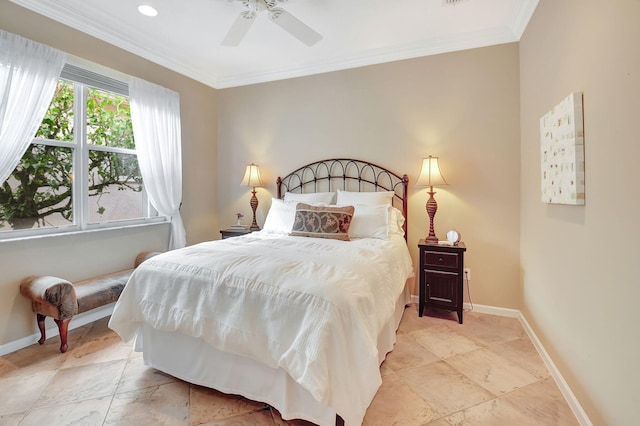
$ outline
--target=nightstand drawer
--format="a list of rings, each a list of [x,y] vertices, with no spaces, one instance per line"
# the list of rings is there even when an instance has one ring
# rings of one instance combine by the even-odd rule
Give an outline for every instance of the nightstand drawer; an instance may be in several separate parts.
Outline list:
[[[456,253],[450,253],[431,251],[424,251],[424,267],[433,267],[444,268],[457,269],[459,265],[459,255]]]

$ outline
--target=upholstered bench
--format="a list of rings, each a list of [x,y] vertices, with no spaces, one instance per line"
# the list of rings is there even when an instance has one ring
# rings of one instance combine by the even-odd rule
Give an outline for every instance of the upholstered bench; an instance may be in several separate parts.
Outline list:
[[[21,282],[20,289],[21,294],[32,301],[32,310],[36,313],[37,323],[42,336],[37,343],[42,344],[46,341],[45,326],[45,320],[47,316],[52,317],[58,326],[61,342],[60,351],[64,353],[68,350],[67,339],[69,322],[74,315],[115,302],[119,297],[133,270],[144,261],[153,256],[159,254],[158,252],[142,252],[136,258],[134,268],[120,271],[91,278],[73,283],[61,278],[50,276],[31,276],[26,278]]]

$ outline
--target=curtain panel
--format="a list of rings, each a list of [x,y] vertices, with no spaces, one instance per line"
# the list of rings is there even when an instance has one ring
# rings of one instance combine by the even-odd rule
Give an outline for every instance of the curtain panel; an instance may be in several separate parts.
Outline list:
[[[16,167],[31,142],[41,123],[52,99],[58,80],[66,59],[65,53],[50,47],[2,30],[0,30],[0,184],[4,183]]]
[[[186,234],[179,209],[182,197],[181,128],[179,94],[166,88],[151,83],[138,78],[132,77],[129,82],[129,91],[131,115],[137,154],[143,181],[151,203],[158,212],[171,218],[171,233],[169,249],[183,248],[186,244]]]

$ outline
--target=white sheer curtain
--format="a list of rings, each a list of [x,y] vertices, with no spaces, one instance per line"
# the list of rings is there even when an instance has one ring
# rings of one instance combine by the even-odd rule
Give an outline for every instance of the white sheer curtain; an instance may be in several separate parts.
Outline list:
[[[66,59],[66,54],[50,47],[24,38],[17,35],[0,30],[0,184],[3,184],[16,167],[32,140],[44,117],[52,98],[62,69]]]
[[[131,106],[131,115],[137,154],[143,180],[151,203],[162,214],[171,217],[171,234],[169,249],[183,248],[186,244],[186,235],[179,209],[182,198],[181,124],[180,115],[179,94],[163,87],[132,77],[129,82],[129,94]]]

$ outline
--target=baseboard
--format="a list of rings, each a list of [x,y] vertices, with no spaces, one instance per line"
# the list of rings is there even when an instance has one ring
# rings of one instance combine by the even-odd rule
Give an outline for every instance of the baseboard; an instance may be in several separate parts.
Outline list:
[[[593,424],[582,407],[567,383],[538,338],[524,316],[520,312],[519,319],[528,336],[543,360],[551,375],[577,419],[580,425],[585,426],[593,426]]]
[[[560,372],[524,316],[520,310],[483,305],[464,303],[464,308],[467,312],[472,310],[476,312],[513,318],[517,318],[520,322],[532,343],[540,356],[570,408],[581,426],[594,426],[589,418]],[[415,295],[411,295],[411,303],[419,303],[419,298]]]
[[[521,315],[520,311],[515,309],[502,308],[493,306],[464,303],[463,306],[465,312],[472,311],[476,311],[476,312],[514,318],[519,318]],[[411,295],[411,303],[419,304],[419,297],[416,295]]]
[[[73,317],[69,324],[69,330],[81,327],[87,324],[108,316],[112,314],[115,303],[112,303],[79,315]],[[37,342],[40,338],[40,333],[39,331],[33,334],[17,340],[9,342],[0,346],[0,356],[13,352],[31,345]],[[59,335],[59,329],[55,326],[50,328],[46,329],[46,335],[48,341],[51,338]],[[35,314],[34,316],[34,324],[35,322]]]
[[[520,311],[516,309],[504,308],[486,305],[472,304],[468,303],[464,303],[463,305],[465,312],[472,311],[481,313],[514,318],[519,318],[521,315]]]

